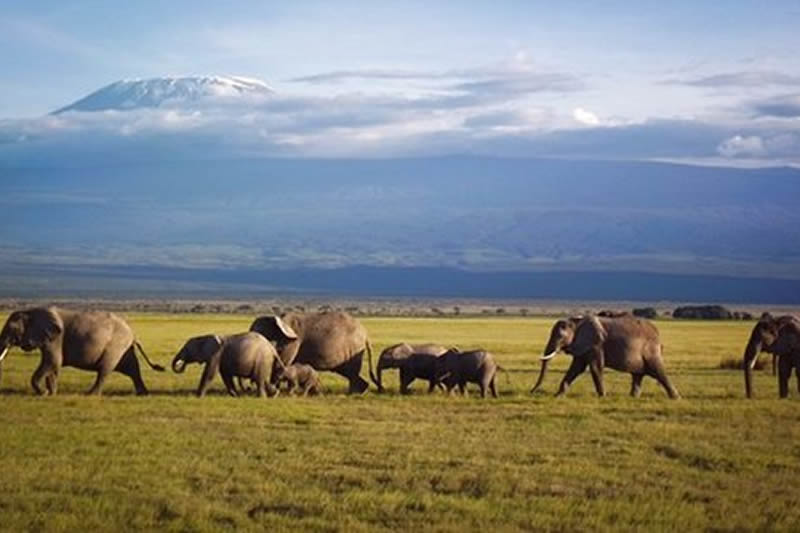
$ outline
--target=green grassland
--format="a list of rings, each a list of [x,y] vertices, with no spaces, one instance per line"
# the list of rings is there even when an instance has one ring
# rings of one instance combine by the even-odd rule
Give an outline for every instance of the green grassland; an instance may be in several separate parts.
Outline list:
[[[28,381],[39,357],[13,350],[6,360],[0,403],[0,529],[10,531],[110,531],[140,529],[175,531],[266,530],[280,531],[499,530],[790,530],[798,528],[800,495],[796,483],[800,470],[800,408],[794,386],[790,400],[778,401],[775,380],[768,371],[756,373],[756,400],[745,400],[741,372],[717,368],[722,359],[740,355],[753,323],[659,321],[668,371],[684,398],[670,401],[654,381],[646,378],[641,399],[629,399],[630,376],[606,371],[607,398],[596,398],[589,374],[580,377],[564,399],[551,397],[569,361],[565,355],[555,359],[543,394],[529,395],[552,318],[488,318],[434,319],[364,318],[376,351],[395,341],[430,341],[490,349],[509,371],[511,384],[499,375],[500,399],[479,400],[474,389],[468,398],[424,394],[425,384],[417,382],[413,396],[398,396],[395,372],[389,382],[390,394],[347,397],[343,378],[323,373],[329,394],[314,398],[235,399],[225,396],[219,377],[212,395],[201,400],[192,396],[201,372],[195,365],[182,375],[142,370],[152,395],[135,398],[130,380],[118,374],[109,379],[103,398],[81,396],[95,378],[91,373],[64,368],[57,397],[33,397]],[[130,314],[129,320],[151,357],[165,364],[189,335],[246,331],[251,316]]]

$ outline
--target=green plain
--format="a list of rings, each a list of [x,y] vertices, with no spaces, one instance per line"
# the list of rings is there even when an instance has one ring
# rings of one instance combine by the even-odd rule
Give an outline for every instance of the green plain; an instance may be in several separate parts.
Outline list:
[[[670,401],[655,381],[646,378],[641,399],[629,398],[630,376],[609,370],[605,374],[608,397],[596,398],[589,374],[579,377],[564,399],[552,396],[570,359],[558,355],[541,394],[529,395],[553,318],[363,318],[377,352],[398,341],[426,341],[489,349],[509,372],[510,386],[502,373],[497,377],[501,398],[481,400],[473,388],[467,398],[424,393],[427,384],[416,382],[413,396],[398,395],[396,371],[387,374],[389,394],[347,397],[345,380],[329,373],[321,375],[330,392],[318,398],[228,398],[219,377],[209,398],[193,397],[201,369],[193,365],[182,375],[153,372],[143,363],[143,375],[152,395],[137,398],[127,377],[114,374],[101,397],[83,397],[95,375],[74,369],[63,369],[57,397],[35,397],[28,382],[39,356],[12,350],[5,362],[0,404],[0,531],[113,531],[136,530],[195,531],[248,530],[254,531],[527,530],[577,531],[664,530],[797,530],[800,517],[800,412],[795,385],[788,400],[777,400],[777,383],[768,370],[757,372],[755,400],[744,399],[742,372],[717,368],[722,359],[741,356],[753,322],[701,322],[659,321],[668,373],[684,398]],[[253,317],[236,315],[127,314],[128,319],[151,358],[166,365],[188,336],[245,331]]]

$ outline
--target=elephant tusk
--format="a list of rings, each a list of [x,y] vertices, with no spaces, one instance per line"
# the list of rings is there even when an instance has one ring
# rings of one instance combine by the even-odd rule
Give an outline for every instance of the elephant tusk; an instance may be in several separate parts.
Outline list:
[[[6,356],[9,350],[9,349],[8,345],[0,354],[0,362],[2,362]]]
[[[185,368],[185,361],[181,360],[178,360],[173,363],[172,368],[173,366],[173,371],[177,373],[182,373]]]
[[[547,360],[551,359],[557,355],[557,351],[554,351],[550,353],[541,357],[540,360],[544,361]]]
[[[749,366],[751,370],[754,369],[756,364],[758,360],[758,355],[757,355],[750,361]],[[1,357],[0,360],[2,360]]]

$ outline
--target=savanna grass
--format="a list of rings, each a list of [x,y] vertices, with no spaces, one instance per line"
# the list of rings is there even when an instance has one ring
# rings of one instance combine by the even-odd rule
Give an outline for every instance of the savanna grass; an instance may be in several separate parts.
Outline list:
[[[551,397],[569,361],[565,355],[555,359],[543,394],[529,395],[552,319],[534,318],[364,319],[376,351],[396,341],[435,341],[464,348],[485,346],[510,373],[510,385],[499,375],[499,400],[426,395],[420,382],[411,397],[398,396],[396,373],[387,374],[389,394],[347,397],[345,379],[322,373],[329,394],[315,398],[235,399],[225,396],[219,378],[210,397],[193,398],[201,368],[191,367],[182,375],[142,370],[152,396],[135,398],[129,379],[114,374],[101,398],[81,396],[94,380],[90,373],[64,368],[56,398],[33,397],[28,381],[39,358],[13,350],[6,360],[0,400],[0,529],[8,531],[108,531],[141,529],[174,531],[265,530],[319,531],[460,530],[715,530],[796,529],[799,517],[796,481],[800,472],[800,431],[797,392],[788,400],[778,401],[776,381],[768,371],[756,373],[756,400],[745,400],[742,372],[718,368],[721,360],[740,356],[753,323],[659,321],[668,372],[684,399],[671,401],[654,381],[646,378],[641,399],[628,398],[629,375],[606,371],[607,398],[596,398],[589,375],[580,376],[565,398]],[[227,333],[247,330],[251,316],[130,314],[128,318],[152,359],[166,364],[187,337],[208,332]]]

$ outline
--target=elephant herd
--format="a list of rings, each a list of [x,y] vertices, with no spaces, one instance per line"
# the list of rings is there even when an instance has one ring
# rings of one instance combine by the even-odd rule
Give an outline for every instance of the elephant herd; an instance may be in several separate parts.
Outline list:
[[[239,396],[252,385],[261,398],[278,394],[284,382],[289,390],[306,395],[320,393],[323,389],[317,371],[331,371],[348,379],[350,393],[365,393],[370,383],[360,376],[363,358],[367,355],[370,378],[380,392],[384,392],[383,372],[388,369],[399,370],[400,392],[406,394],[415,379],[427,380],[429,393],[439,388],[452,392],[456,387],[464,395],[466,383],[478,384],[482,398],[488,392],[497,397],[495,378],[500,367],[490,352],[480,349],[465,351],[437,344],[396,344],[383,350],[377,361],[377,376],[373,370],[371,346],[364,325],[347,313],[333,311],[321,313],[293,313],[255,318],[248,332],[225,336],[212,334],[190,338],[172,359],[173,372],[182,373],[188,363],[205,364],[196,395],[203,396],[219,372],[230,396]],[[107,376],[115,370],[131,378],[138,396],[148,392],[142,379],[137,350],[154,371],[166,370],[149,359],[127,322],[113,313],[95,311],[81,312],[51,307],[20,310],[10,314],[0,334],[0,365],[11,347],[41,351],[41,360],[30,380],[36,394],[56,394],[60,368],[67,366],[96,372],[96,378],[88,394],[100,394]],[[647,320],[631,316],[605,317],[590,315],[558,320],[552,327],[532,393],[542,385],[551,359],[560,351],[572,356],[572,361],[559,386],[557,395],[563,395],[578,376],[589,369],[598,396],[605,395],[603,372],[606,367],[631,374],[631,396],[639,397],[644,376],[654,377],[671,399],[680,397],[666,373],[658,330]],[[800,319],[790,316],[775,317],[766,312],[755,325],[745,349],[743,362],[746,396],[752,397],[752,369],[760,352],[772,353],[778,362],[779,397],[788,396],[788,381],[794,368],[800,390]]]

